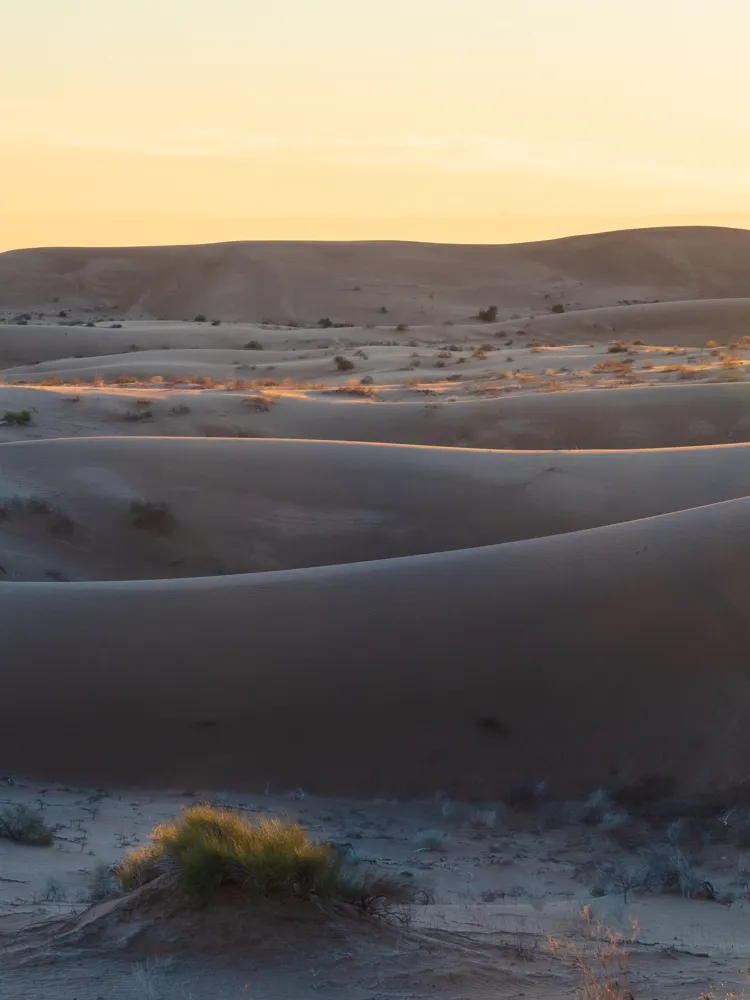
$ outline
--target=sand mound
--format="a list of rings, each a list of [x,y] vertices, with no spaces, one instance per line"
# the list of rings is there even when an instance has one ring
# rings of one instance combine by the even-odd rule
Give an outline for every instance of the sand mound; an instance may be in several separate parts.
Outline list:
[[[750,446],[618,453],[511,453],[298,441],[252,441],[140,438],[102,438],[3,445],[0,501],[1,581],[67,581],[190,577],[271,571],[376,560],[490,545],[651,516],[750,495]]]
[[[524,321],[505,321],[501,328],[509,334],[535,338],[545,343],[572,344],[587,340],[600,343],[612,339],[642,339],[651,344],[662,345],[679,344],[683,346],[702,347],[710,338],[724,344],[743,338],[750,327],[750,298],[725,298],[611,306],[535,317]]]
[[[618,232],[507,246],[459,246],[406,243],[236,243],[202,246],[108,249],[45,249],[14,251],[0,255],[0,309],[67,307],[125,312],[165,319],[190,319],[198,312],[224,319],[292,319],[313,322],[324,316],[355,322],[372,322],[384,307],[401,322],[431,322],[465,317],[490,302],[507,311],[547,310],[557,302],[573,309],[633,300],[715,298],[745,296],[750,234],[743,230],[686,227]]]
[[[226,469],[215,491],[249,513],[227,524],[227,544],[252,544],[253,517],[264,523],[264,541],[278,537],[277,551],[311,556],[323,531],[327,556],[344,551],[343,536],[355,526],[349,556],[367,562],[219,578],[106,583],[4,584],[4,691],[15,707],[0,733],[0,751],[9,771],[96,783],[198,784],[207,787],[293,787],[349,793],[497,796],[519,781],[549,781],[561,793],[657,773],[691,792],[744,780],[747,759],[745,654],[750,618],[745,609],[749,499],[715,504],[720,489],[747,492],[747,448],[601,455],[518,456],[277,442],[95,441],[2,446],[4,479],[35,493],[42,469],[64,494],[74,482],[93,513],[81,531],[96,531],[97,496],[122,492],[123,507],[168,467],[174,497],[192,503],[179,468],[191,469],[202,490]],[[566,533],[488,546],[517,532],[523,518],[526,533],[556,530]],[[382,559],[415,549],[415,539],[432,548],[471,544],[477,547]],[[291,497],[304,490],[305,508],[278,511],[277,497]],[[646,518],[576,532],[587,515],[589,524],[620,518]],[[239,477],[242,453],[264,456],[268,465],[248,463]],[[693,505],[693,509],[656,517],[659,506]],[[362,532],[363,497],[371,516]]]

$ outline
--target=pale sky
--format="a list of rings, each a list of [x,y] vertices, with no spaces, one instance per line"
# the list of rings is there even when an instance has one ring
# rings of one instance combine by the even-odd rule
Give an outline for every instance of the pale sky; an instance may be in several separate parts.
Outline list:
[[[0,0],[0,250],[19,246],[194,242],[249,238],[380,238],[501,242],[639,225],[693,223],[750,226],[750,0],[220,0]]]

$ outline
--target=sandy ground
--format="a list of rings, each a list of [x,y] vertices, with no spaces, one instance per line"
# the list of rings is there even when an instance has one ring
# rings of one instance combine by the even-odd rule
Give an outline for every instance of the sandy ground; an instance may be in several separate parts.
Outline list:
[[[443,797],[427,802],[341,800],[311,796],[299,788],[284,796],[267,791],[251,796],[191,789],[157,794],[108,789],[86,790],[5,778],[1,805],[23,803],[40,810],[56,832],[54,847],[36,848],[0,843],[0,947],[5,995],[35,998],[153,997],[213,1000],[217,997],[348,996],[355,998],[573,996],[579,980],[574,953],[580,953],[599,972],[596,954],[606,927],[627,939],[633,996],[686,997],[740,995],[747,980],[748,873],[744,856],[728,846],[721,822],[684,828],[682,849],[718,899],[684,898],[678,893],[624,895],[615,889],[601,895],[602,873],[610,867],[633,870],[653,846],[673,837],[673,828],[634,821],[612,833],[573,821],[561,810],[548,806],[472,808]],[[313,836],[340,844],[361,870],[380,870],[415,882],[430,899],[413,910],[409,926],[382,926],[300,907],[294,916],[266,905],[244,915],[221,913],[187,915],[174,926],[143,911],[117,921],[107,917],[108,904],[91,904],[98,878],[130,848],[145,843],[153,824],[169,820],[184,804],[207,799],[252,815],[269,814],[301,821]]]
[[[750,572],[750,299],[745,298],[749,233],[698,229],[615,234],[515,247],[443,247],[402,244],[259,244],[115,251],[26,251],[0,255],[0,594],[3,619],[3,724],[0,728],[4,804],[32,803],[57,827],[54,848],[26,848],[0,840],[0,997],[72,998],[377,997],[573,997],[579,982],[571,949],[595,950],[598,921],[627,935],[638,924],[631,950],[635,998],[743,995],[750,965],[745,864],[750,693],[747,670]],[[365,927],[337,916],[246,915],[228,946],[204,926],[159,931],[87,909],[91,873],[145,838],[151,826],[198,797],[298,817],[317,835],[355,845],[363,863],[411,873],[434,897],[405,928]],[[720,901],[656,893],[592,895],[601,867],[638,865],[648,847],[668,839],[666,804],[704,824],[683,847]],[[582,824],[578,803],[600,787],[629,800],[618,828]],[[444,833],[439,852],[418,849],[420,829]],[[475,313],[494,302],[498,315],[483,323]]]

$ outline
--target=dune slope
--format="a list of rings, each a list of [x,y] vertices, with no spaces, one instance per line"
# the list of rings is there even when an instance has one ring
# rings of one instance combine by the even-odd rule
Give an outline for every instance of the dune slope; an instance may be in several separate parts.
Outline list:
[[[323,316],[354,322],[374,322],[384,308],[401,322],[428,322],[466,317],[466,311],[492,303],[509,312],[532,309],[547,312],[554,303],[576,308],[617,304],[619,300],[688,299],[739,297],[747,295],[747,264],[750,253],[750,233],[743,230],[686,227],[619,232],[508,246],[467,246],[381,242],[327,243],[250,242],[197,246],[106,249],[57,248],[13,251],[0,255],[0,308],[88,307],[164,319],[189,319],[199,311],[223,319],[314,321]]]
[[[5,691],[14,708],[0,734],[0,751],[9,771],[90,782],[190,783],[213,787],[298,787],[344,793],[406,795],[435,793],[497,797],[518,781],[548,780],[556,792],[569,793],[609,782],[635,782],[652,773],[674,781],[682,793],[713,790],[745,779],[750,749],[746,716],[750,693],[746,663],[750,624],[747,604],[750,500],[742,499],[638,521],[482,548],[224,579],[67,585],[9,584],[3,587]]]

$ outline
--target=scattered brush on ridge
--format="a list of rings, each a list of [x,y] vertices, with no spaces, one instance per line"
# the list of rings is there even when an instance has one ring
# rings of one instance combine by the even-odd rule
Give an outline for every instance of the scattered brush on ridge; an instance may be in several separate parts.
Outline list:
[[[188,896],[204,904],[212,901],[222,889],[233,889],[250,899],[327,900],[348,903],[374,915],[390,916],[396,906],[416,902],[420,890],[384,875],[361,874],[347,864],[341,854],[330,844],[312,841],[299,824],[268,817],[252,820],[232,811],[203,804],[184,809],[173,823],[158,825],[150,832],[151,843],[128,854],[113,873],[127,893],[164,876],[169,884],[181,887]]]

